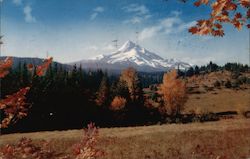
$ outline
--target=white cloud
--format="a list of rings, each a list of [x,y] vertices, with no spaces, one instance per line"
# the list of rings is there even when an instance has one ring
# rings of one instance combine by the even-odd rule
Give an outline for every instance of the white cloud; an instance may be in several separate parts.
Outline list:
[[[114,51],[116,48],[114,45],[110,44],[106,45],[101,49],[104,51]]]
[[[162,27],[160,26],[153,26],[151,27],[150,27],[143,29],[141,33],[139,35],[139,39],[141,40],[148,39],[155,36],[157,34],[162,30]]]
[[[164,34],[176,34],[181,32],[189,28],[190,26],[195,25],[195,23],[194,21],[190,22],[183,22],[179,17],[173,16],[175,17],[170,17],[160,20],[159,22],[152,26],[144,28],[140,34],[139,35],[139,39],[142,40],[148,39],[153,37],[157,35]]]
[[[171,15],[178,17],[183,13],[180,11],[171,11]]]
[[[99,14],[105,11],[105,9],[103,7],[99,6],[95,8],[94,7],[93,12],[90,17],[90,20],[94,20]]]
[[[25,21],[28,23],[32,23],[36,22],[36,18],[32,15],[32,8],[28,5],[26,6],[25,6],[23,10],[25,17]]]
[[[126,12],[136,13],[138,15],[142,15],[149,14],[149,11],[144,5],[132,4],[128,6],[123,8]]]
[[[104,12],[104,8],[100,6],[97,7],[93,10],[96,12],[100,12],[98,13]]]
[[[124,23],[130,23],[134,24],[141,23],[145,20],[151,18],[149,17],[153,17],[152,16],[149,11],[147,7],[143,5],[133,4],[130,5],[125,7],[123,8],[122,8],[125,12],[130,13],[134,14],[133,15],[130,19],[125,20]]]
[[[90,45],[92,46],[86,47],[86,50],[96,51],[99,50],[99,47],[95,45]]]
[[[179,32],[186,30],[191,27],[196,25],[196,21],[190,21],[192,22],[185,23],[181,23],[181,25],[177,28]]]
[[[22,0],[13,0],[12,2],[16,5],[18,6],[22,4]]]
[[[96,13],[91,14],[90,19],[91,20],[93,20],[97,17],[98,13],[94,12]]]

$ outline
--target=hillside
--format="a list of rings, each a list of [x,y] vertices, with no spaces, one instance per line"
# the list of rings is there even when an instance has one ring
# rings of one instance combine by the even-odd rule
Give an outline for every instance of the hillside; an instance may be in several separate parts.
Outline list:
[[[250,157],[250,119],[237,119],[231,120],[224,120],[215,122],[184,124],[176,124],[160,125],[140,127],[116,128],[108,128],[100,129],[100,134],[99,147],[105,151],[107,155],[103,158],[111,159],[109,158],[116,159],[165,159],[169,158],[174,159],[184,158],[207,159],[243,158],[245,159]],[[33,133],[4,135],[0,136],[1,145],[8,143],[13,143],[22,137],[27,137],[36,141],[43,139],[49,141],[52,148],[62,152],[71,152],[71,146],[81,138],[82,132],[81,130],[70,130],[66,131],[40,132]]]
[[[193,113],[200,114],[213,113],[217,113],[233,111],[241,117],[243,112],[250,111],[250,84],[247,82],[250,78],[250,74],[246,72],[242,73],[236,77],[234,77],[233,73],[228,71],[216,71],[218,72],[204,73],[206,74],[195,75],[190,77],[186,77],[187,85],[188,99],[185,105],[183,112],[188,114]],[[160,94],[159,89],[160,89],[159,85],[153,85],[153,88],[144,88],[145,95],[148,100],[149,104],[153,105],[154,107],[158,107],[160,104],[160,98],[153,99],[152,97],[158,94]],[[226,84],[229,83],[229,86]]]

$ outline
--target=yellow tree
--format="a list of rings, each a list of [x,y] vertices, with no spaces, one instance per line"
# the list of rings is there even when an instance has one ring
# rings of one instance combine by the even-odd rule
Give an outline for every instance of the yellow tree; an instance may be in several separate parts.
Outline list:
[[[135,69],[131,67],[129,68],[128,68],[122,71],[122,73],[120,77],[120,81],[124,81],[126,83],[129,90],[130,96],[132,101],[141,100],[142,96],[142,89],[140,87],[140,83],[139,78]]]
[[[168,115],[175,116],[179,115],[181,111],[184,107],[184,105],[187,100],[186,83],[180,79],[176,78],[178,77],[177,72],[176,70],[172,70],[171,72],[164,74],[163,81],[163,82],[160,86],[160,93],[162,94],[164,103],[164,110]]]

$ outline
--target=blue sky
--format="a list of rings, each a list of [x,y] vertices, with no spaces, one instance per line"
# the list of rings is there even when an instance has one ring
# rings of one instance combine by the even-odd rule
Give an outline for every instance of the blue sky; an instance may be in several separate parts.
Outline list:
[[[117,39],[120,46],[127,40],[136,41],[136,32],[138,32],[138,42],[141,46],[166,58],[176,58],[190,63],[199,65],[208,63],[211,60],[221,64],[229,61],[234,62],[248,63],[249,31],[245,28],[239,32],[231,26],[225,26],[226,34],[223,38],[217,38],[206,36],[195,36],[188,33],[188,28],[195,24],[196,20],[209,17],[209,7],[194,7],[191,0],[189,3],[183,4],[175,0],[168,0],[167,2],[163,0],[1,0],[3,4],[2,30],[4,37],[3,55],[40,57],[45,57],[47,51],[56,61],[65,62],[72,62],[102,54],[107,54],[116,50],[111,40]]]

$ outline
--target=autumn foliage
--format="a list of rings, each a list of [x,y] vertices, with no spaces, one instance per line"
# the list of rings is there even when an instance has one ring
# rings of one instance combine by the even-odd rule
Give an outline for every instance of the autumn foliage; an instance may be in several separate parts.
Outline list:
[[[187,97],[186,86],[185,82],[177,78],[177,72],[176,70],[172,70],[171,72],[164,74],[163,80],[163,84],[160,85],[160,92],[163,96],[164,105],[164,109],[166,113],[172,116],[174,116],[178,115],[183,108],[186,101],[187,101]]]
[[[22,88],[17,92],[11,95],[7,95],[4,99],[0,99],[0,110],[4,113],[4,117],[1,118],[0,128],[7,128],[10,124],[14,124],[15,123],[20,119],[21,119],[27,115],[30,104],[26,103],[26,97],[25,97],[29,90],[30,90],[31,86],[26,86],[28,87]],[[12,66],[13,62],[13,60],[11,57],[7,57],[4,61],[0,61],[0,78],[4,78],[9,72],[9,70]],[[45,59],[43,64],[41,66],[37,66],[37,70],[36,72],[37,76],[41,76],[45,73],[52,61],[52,58],[48,58],[50,59]],[[30,65],[29,65],[28,67],[34,67]]]
[[[58,154],[51,150],[47,142],[43,140],[38,143],[40,144],[34,144],[34,143],[31,139],[25,138],[21,138],[17,144],[13,144],[13,145],[8,144],[0,148],[0,158],[3,159],[18,159],[22,158],[35,159],[42,159],[55,158],[59,158]]]
[[[84,128],[84,133],[83,138],[80,143],[75,144],[73,147],[73,152],[75,156],[75,159],[94,159],[98,157],[100,157],[104,155],[104,152],[100,150],[96,147],[98,142],[98,137],[99,133],[97,128],[94,123],[90,123],[85,130]]]
[[[4,78],[9,72],[9,69],[12,67],[13,63],[13,59],[10,57],[8,57],[4,60],[0,60],[0,78]]]
[[[138,75],[135,69],[131,67],[128,68],[122,71],[120,78],[120,81],[124,81],[126,83],[129,90],[130,96],[133,102],[134,101],[139,100],[140,96],[140,91],[141,91],[139,87],[139,83],[140,83]]]
[[[46,72],[46,71],[51,63],[52,63],[53,58],[51,57],[49,58],[44,60],[43,64],[39,66],[37,66],[36,71],[37,76],[43,76]]]
[[[244,25],[250,28],[250,23],[248,23],[250,18],[250,0],[198,0],[193,4],[198,7],[202,5],[210,5],[212,12],[211,10],[210,18],[201,20],[198,20],[196,26],[191,27],[189,30],[192,34],[201,35],[223,36],[224,36],[224,32],[223,25],[225,23],[231,24],[240,31]]]
[[[1,100],[0,101],[0,109],[3,110],[5,117],[2,121],[2,118],[1,121],[0,128],[6,128],[12,123],[14,123],[26,116],[27,116],[29,106],[30,106],[26,101],[25,102],[26,98],[25,96],[30,89],[30,87],[26,87],[19,90],[18,92],[11,95],[7,95],[5,99]]]
[[[118,96],[116,96],[111,103],[111,110],[115,110],[115,111],[123,109],[125,107],[126,103],[127,102],[125,98]]]

